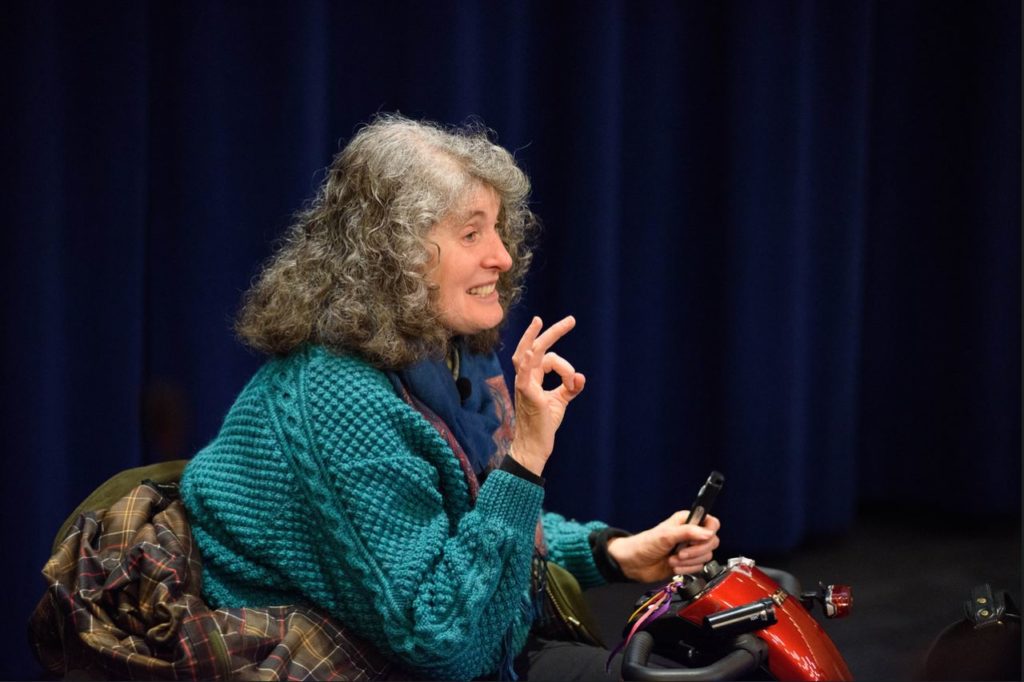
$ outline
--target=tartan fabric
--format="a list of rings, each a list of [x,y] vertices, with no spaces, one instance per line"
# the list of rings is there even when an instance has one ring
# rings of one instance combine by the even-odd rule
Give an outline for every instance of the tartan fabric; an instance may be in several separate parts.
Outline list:
[[[182,504],[162,485],[167,494],[150,485],[139,485],[109,508],[83,513],[42,570],[49,586],[29,622],[30,639],[37,658],[49,672],[62,675],[74,670],[115,679],[373,680],[404,676],[383,654],[316,609],[295,605],[258,608],[225,608],[212,610],[201,600],[201,563]]]

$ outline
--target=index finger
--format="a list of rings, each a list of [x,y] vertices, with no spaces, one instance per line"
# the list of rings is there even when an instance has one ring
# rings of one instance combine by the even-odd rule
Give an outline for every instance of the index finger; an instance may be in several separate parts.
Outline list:
[[[705,517],[701,525],[706,528],[716,531],[721,527],[720,521],[715,517],[709,514],[705,516]]]
[[[514,362],[517,357],[521,357],[523,353],[532,346],[542,326],[542,322],[539,317],[534,316],[522,336],[514,352],[513,357]]]
[[[543,354],[559,339],[575,327],[576,322],[574,316],[570,315],[552,325],[539,336],[533,343],[535,350]]]

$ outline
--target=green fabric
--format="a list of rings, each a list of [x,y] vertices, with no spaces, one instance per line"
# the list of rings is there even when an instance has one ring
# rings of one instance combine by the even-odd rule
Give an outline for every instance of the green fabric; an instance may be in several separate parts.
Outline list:
[[[355,358],[337,356],[316,347],[268,362],[245,387],[230,410],[218,436],[192,460],[182,476],[181,490],[204,561],[204,596],[215,606],[264,606],[302,601],[321,606],[422,677],[465,680],[495,671],[504,658],[521,650],[530,626],[529,591],[531,558],[544,489],[515,475],[496,469],[485,481],[473,506],[462,470],[447,444],[425,419],[396,396],[385,375]],[[551,526],[569,558],[586,542],[586,527],[552,518]],[[584,556],[570,562],[586,567]]]
[[[55,537],[51,549],[51,556],[56,553],[60,545],[82,512],[109,508],[117,501],[145,480],[150,480],[158,484],[177,483],[188,460],[171,460],[120,471],[112,476],[96,489],[67,517]]]
[[[573,574],[584,590],[607,583],[594,562],[589,539],[590,533],[607,528],[607,524],[597,521],[582,523],[566,519],[558,514],[548,512],[542,518],[545,540],[548,547],[548,559],[558,564]]]

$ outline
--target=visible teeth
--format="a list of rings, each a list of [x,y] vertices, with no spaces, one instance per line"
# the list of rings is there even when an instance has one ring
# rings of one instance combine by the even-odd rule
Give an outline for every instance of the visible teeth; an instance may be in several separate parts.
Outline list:
[[[469,292],[470,294],[478,296],[485,296],[489,295],[494,292],[495,288],[495,284],[491,284],[485,286],[477,287],[470,289]]]

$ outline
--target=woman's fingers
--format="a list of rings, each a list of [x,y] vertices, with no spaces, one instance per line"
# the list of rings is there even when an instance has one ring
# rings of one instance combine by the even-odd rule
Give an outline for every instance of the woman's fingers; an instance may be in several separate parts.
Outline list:
[[[673,555],[672,559],[674,563],[692,565],[702,565],[711,559],[714,551],[717,547],[719,543],[717,536],[708,541],[699,543],[686,547]]]
[[[549,372],[554,371],[561,377],[563,384],[572,389],[570,383],[573,377],[576,373],[572,365],[566,360],[554,352],[549,352],[544,354],[541,367],[545,375]]]
[[[684,509],[675,512],[665,521],[671,525],[684,525],[691,511]],[[718,518],[710,514],[706,514],[700,526],[713,531],[717,531],[721,525]]]
[[[680,510],[675,512],[667,519],[667,523],[668,523],[672,526],[685,524],[687,518],[689,514],[689,510]]]
[[[548,349],[559,339],[575,326],[575,317],[567,316],[541,333],[542,323],[541,319],[535,316],[521,338],[512,357],[517,374],[524,371],[530,372],[538,381],[542,380],[543,375],[551,371],[557,372],[562,378],[567,390],[577,394],[581,388],[576,386],[575,371],[569,363],[555,353],[549,353]]]
[[[674,574],[690,574],[699,572],[707,562],[711,560],[713,555],[709,554],[705,557],[702,557],[696,560],[680,562],[673,561],[669,562],[669,566]]]
[[[570,315],[552,325],[533,341],[533,347],[542,354],[546,353],[557,340],[573,329],[576,323],[575,318]]]
[[[571,330],[576,324],[575,318],[570,315],[552,325],[542,333],[539,333],[543,325],[541,318],[534,316],[518,343],[513,355],[513,362],[518,364],[524,357],[527,350],[533,350],[537,357],[542,357],[551,347],[555,342]]]
[[[526,349],[515,361],[515,366],[516,372],[514,382],[516,390],[522,392],[535,398],[539,398],[539,392],[544,391],[541,384],[542,378],[542,373],[540,378],[534,376],[535,363],[537,359],[536,355],[532,349]]]
[[[712,544],[710,543],[687,547],[669,558],[669,564],[678,572],[687,572],[685,571],[680,571],[680,567],[692,567],[697,570],[713,558],[713,551],[718,542]]]
[[[715,517],[709,514],[705,516],[704,520],[701,525],[706,528],[716,532],[721,526],[720,521]]]
[[[569,362],[556,353],[547,351],[551,346],[575,326],[575,317],[567,316],[541,333],[542,320],[535,316],[521,338],[512,357],[516,373],[515,384],[516,390],[533,400],[541,400],[543,393],[553,397],[565,405],[582,392],[586,379]],[[544,375],[553,371],[558,374],[562,381],[561,386],[551,391],[544,391],[542,385]]]
[[[528,350],[532,349],[543,324],[541,318],[534,316],[517,345],[512,357],[513,362],[518,371],[519,366],[524,360],[524,356]]]
[[[563,379],[563,384],[553,391],[555,395],[563,404],[567,404],[582,392],[586,380],[584,374],[576,373],[569,379]]]
[[[544,374],[555,370],[562,380],[562,386],[555,392],[564,402],[568,402],[582,391],[585,383],[585,376],[575,371],[574,367],[566,360],[554,352],[549,352],[544,355],[542,362],[542,369]]]

